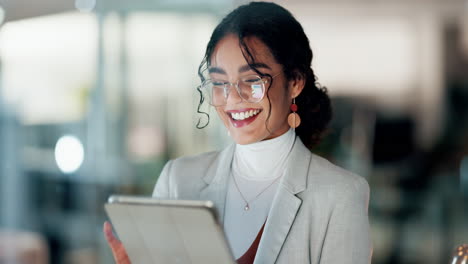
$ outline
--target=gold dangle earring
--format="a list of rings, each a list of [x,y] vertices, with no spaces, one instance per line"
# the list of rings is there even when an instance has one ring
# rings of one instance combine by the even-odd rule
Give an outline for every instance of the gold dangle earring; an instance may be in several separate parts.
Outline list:
[[[298,107],[295,102],[295,98],[293,98],[293,101],[290,107],[290,110],[293,112],[288,115],[288,123],[290,127],[294,129],[298,127],[300,125],[301,121],[300,117],[296,112],[298,109]]]

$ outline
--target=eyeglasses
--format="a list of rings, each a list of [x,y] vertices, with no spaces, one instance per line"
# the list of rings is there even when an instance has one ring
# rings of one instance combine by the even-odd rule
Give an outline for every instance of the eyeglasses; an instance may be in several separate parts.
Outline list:
[[[208,79],[203,82],[201,86],[201,89],[208,94],[210,104],[214,106],[222,106],[227,104],[227,100],[229,95],[231,91],[231,87],[235,86],[236,89],[240,98],[246,102],[255,103],[259,102],[263,99],[266,92],[265,86],[268,82],[269,78],[265,77],[261,77],[257,75],[248,75],[242,77],[233,83],[217,79]],[[271,77],[271,79],[279,75],[279,73]]]

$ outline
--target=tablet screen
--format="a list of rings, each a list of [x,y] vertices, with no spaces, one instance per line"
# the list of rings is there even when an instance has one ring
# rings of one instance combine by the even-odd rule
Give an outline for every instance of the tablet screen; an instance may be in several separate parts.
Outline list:
[[[112,203],[105,204],[105,208],[118,235],[125,247],[132,263],[231,263],[235,263],[226,241],[224,234],[213,213],[212,207],[203,202],[197,201],[158,200],[151,198],[126,199],[113,199]]]

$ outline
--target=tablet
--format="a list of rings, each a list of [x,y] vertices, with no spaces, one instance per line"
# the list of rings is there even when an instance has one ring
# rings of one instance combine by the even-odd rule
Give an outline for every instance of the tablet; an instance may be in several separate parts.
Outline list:
[[[119,238],[122,242],[132,263],[150,264],[155,263],[173,264],[188,263],[196,264],[201,263],[206,264],[217,263],[236,263],[227,243],[222,229],[218,221],[212,201],[164,200],[151,198],[128,196],[114,196],[110,197],[105,205],[105,209]]]

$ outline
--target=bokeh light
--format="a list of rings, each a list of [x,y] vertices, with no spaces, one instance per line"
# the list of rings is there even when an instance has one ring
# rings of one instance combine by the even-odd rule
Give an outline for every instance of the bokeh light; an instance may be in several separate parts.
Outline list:
[[[57,165],[62,172],[68,174],[76,172],[81,166],[83,162],[84,158],[84,150],[83,146],[81,142],[77,137],[69,135],[65,135],[58,140],[55,147],[55,158]]]

